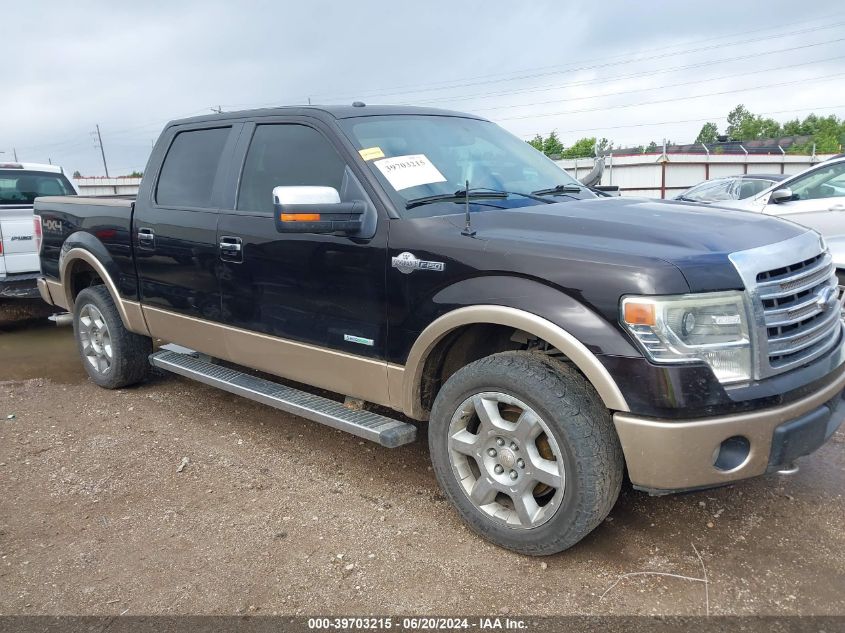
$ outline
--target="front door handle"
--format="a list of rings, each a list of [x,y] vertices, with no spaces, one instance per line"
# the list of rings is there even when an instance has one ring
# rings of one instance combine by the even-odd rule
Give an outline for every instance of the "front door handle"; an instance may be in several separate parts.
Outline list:
[[[154,250],[155,248],[155,234],[152,228],[139,228],[137,236],[139,248]]]
[[[221,236],[219,244],[220,254],[221,259],[226,261],[237,262],[239,263],[243,261],[242,248],[242,239],[238,237],[228,236]]]
[[[831,211],[845,211],[845,204],[837,204],[832,206],[828,209]]]

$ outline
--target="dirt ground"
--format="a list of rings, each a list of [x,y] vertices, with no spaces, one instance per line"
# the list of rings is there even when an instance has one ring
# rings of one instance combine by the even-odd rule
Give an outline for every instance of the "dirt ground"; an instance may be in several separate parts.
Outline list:
[[[32,327],[0,330],[0,614],[512,614],[517,615],[606,614],[845,614],[845,434],[842,430],[816,454],[800,460],[801,471],[790,477],[774,475],[711,491],[655,499],[626,488],[610,517],[577,547],[541,560],[513,554],[488,544],[468,531],[439,491],[429,465],[425,440],[393,451],[178,377],[159,377],[137,388],[106,392],[89,382],[76,356],[70,328]],[[676,574],[687,578],[651,575],[621,576],[643,571]]]

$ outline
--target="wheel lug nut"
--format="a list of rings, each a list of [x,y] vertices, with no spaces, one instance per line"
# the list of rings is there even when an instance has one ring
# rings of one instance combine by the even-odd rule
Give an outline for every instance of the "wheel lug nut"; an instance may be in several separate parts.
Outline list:
[[[487,454],[491,457],[495,457],[497,454],[496,450],[493,448],[489,448],[487,452]]]
[[[518,447],[516,443],[515,442],[511,442],[510,447],[513,450],[518,450]]]
[[[504,446],[505,442],[502,438],[498,438],[497,437],[496,442],[498,446]]]
[[[515,470],[511,470],[509,474],[511,480],[515,480],[518,478],[518,474]]]
[[[504,470],[504,469],[501,465],[497,464],[494,468],[495,473],[498,474],[502,474]]]
[[[520,459],[517,460],[517,465],[520,469],[524,469],[525,465],[525,464],[524,460],[520,458]]]

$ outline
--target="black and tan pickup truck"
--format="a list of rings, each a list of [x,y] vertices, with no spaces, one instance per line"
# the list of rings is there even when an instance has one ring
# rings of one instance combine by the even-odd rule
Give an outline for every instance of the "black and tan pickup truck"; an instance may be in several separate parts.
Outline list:
[[[168,123],[152,153],[137,199],[38,198],[34,207],[42,228],[40,292],[45,300],[71,312],[82,361],[94,383],[114,389],[142,381],[153,365],[392,447],[412,442],[419,428],[427,429],[434,472],[448,497],[471,528],[501,546],[529,554],[548,554],[569,548],[597,526],[612,509],[626,473],[635,488],[656,494],[716,486],[785,469],[826,442],[842,421],[845,353],[836,278],[827,247],[816,232],[772,217],[676,202],[619,198],[599,199],[524,142],[482,118],[440,110],[358,105],[339,107],[295,107],[236,112]]]

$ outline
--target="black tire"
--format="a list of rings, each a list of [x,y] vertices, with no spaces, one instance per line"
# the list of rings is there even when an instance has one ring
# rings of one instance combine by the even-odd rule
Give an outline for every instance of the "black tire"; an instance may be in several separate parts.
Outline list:
[[[624,457],[610,414],[593,388],[580,373],[565,364],[543,355],[526,352],[505,352],[486,357],[464,367],[449,378],[436,397],[429,420],[429,440],[432,463],[439,483],[462,517],[474,531],[498,545],[522,554],[547,555],[559,552],[573,546],[602,522],[613,507],[619,494],[624,473]],[[453,469],[449,447],[450,424],[457,411],[470,397],[483,392],[498,392],[517,399],[532,409],[550,430],[563,463],[565,478],[555,508],[547,511],[551,516],[535,527],[515,529],[493,518],[473,502]],[[480,462],[475,458],[474,471],[479,479],[485,475]],[[497,494],[497,499],[509,500]]]
[[[78,349],[84,366],[89,376],[98,386],[108,389],[117,389],[141,382],[148,376],[150,367],[148,358],[152,350],[152,339],[128,331],[125,327],[110,294],[105,286],[99,285],[81,290],[74,303],[73,327]],[[85,354],[81,331],[85,326],[80,324],[80,316],[90,304],[101,314],[106,325],[110,340],[111,364],[107,369],[101,371],[95,367]]]

